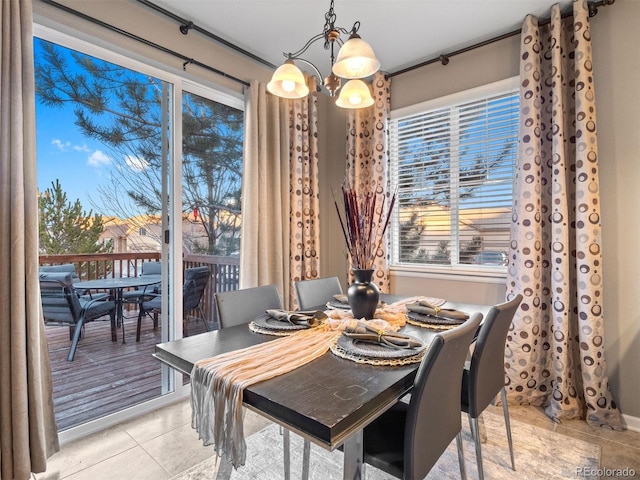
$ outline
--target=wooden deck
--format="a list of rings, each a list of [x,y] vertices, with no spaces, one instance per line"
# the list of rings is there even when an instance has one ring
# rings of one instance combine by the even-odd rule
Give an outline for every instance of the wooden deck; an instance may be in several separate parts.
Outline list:
[[[137,312],[131,311],[125,313],[125,344],[122,343],[122,331],[118,328],[118,342],[111,342],[109,319],[92,322],[86,325],[84,337],[80,340],[74,361],[67,362],[70,343],[68,326],[46,325],[52,373],[55,414],[59,432],[148,400],[161,395],[161,374],[160,363],[152,357],[155,344],[160,342],[160,329],[154,331],[152,321],[148,318],[144,319],[140,343],[135,341]],[[198,334],[205,331],[202,321],[190,317],[184,324],[185,336]]]

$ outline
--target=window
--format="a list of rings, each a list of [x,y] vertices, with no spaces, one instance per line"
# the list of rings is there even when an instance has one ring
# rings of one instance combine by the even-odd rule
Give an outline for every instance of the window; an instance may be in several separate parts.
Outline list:
[[[517,137],[519,104],[516,78],[392,112],[390,130],[391,178],[397,194],[397,204],[392,225],[392,266],[420,265],[432,268],[503,270],[507,261]]]

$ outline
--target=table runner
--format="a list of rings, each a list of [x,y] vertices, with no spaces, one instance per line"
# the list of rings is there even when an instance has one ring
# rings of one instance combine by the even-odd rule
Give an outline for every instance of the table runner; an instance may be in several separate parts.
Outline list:
[[[356,321],[348,310],[327,310],[328,320],[321,326],[301,331],[272,341],[223,354],[196,362],[191,375],[192,428],[196,429],[204,445],[213,445],[217,455],[226,455],[235,469],[244,464],[246,459],[246,445],[243,433],[242,405],[244,388],[291,371],[304,365],[323,355],[328,351],[331,340],[340,335],[350,321]],[[423,297],[412,297],[401,301],[385,305],[376,311],[376,319],[369,321],[379,328],[397,331],[406,324],[406,304],[423,298],[441,305],[445,300]]]

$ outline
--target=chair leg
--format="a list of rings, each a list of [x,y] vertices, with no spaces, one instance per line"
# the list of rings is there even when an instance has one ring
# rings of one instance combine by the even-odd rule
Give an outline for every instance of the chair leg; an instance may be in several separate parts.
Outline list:
[[[469,414],[469,421],[471,428],[471,432],[474,440],[478,472],[478,476],[479,480],[484,480],[483,469],[481,446],[480,435],[477,418],[472,418]]]
[[[302,476],[302,480],[308,480],[309,476],[310,458],[310,441],[305,438],[303,446],[303,457]]]
[[[84,318],[80,319],[75,327],[73,337],[71,341],[71,345],[67,360],[69,361],[73,361],[82,330],[84,323]]]
[[[206,320],[203,309],[202,308],[199,304],[198,307],[202,321],[203,321],[206,331],[210,331],[207,320]]]
[[[458,457],[460,470],[461,479],[466,480],[466,472],[464,460],[464,455],[462,439],[462,432],[458,432],[456,439],[458,453]]]
[[[288,429],[283,429],[283,443],[284,465],[284,476],[285,480],[290,480],[290,433]]]
[[[514,471],[516,470],[515,465],[513,446],[512,439],[510,424],[509,414],[507,401],[506,390],[504,386],[501,391],[501,396],[507,436],[510,452],[511,464]]]

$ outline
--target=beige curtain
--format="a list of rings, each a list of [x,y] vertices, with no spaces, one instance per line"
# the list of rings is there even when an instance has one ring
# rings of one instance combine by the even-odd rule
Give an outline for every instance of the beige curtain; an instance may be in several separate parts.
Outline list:
[[[0,476],[2,480],[30,478],[32,472],[45,472],[47,458],[59,449],[54,415],[50,367],[40,301],[38,274],[37,187],[35,145],[35,93],[33,64],[32,5],[30,0],[3,0],[1,4],[0,111],[0,279],[0,435]]]
[[[311,92],[307,98],[296,100],[284,100],[267,93],[265,85],[254,81],[246,92],[243,184],[240,287],[245,288],[274,283],[281,293],[286,308],[294,308],[292,281],[301,278],[311,278],[317,274],[319,233],[318,228],[317,143],[317,96],[315,78],[308,78],[308,84]]]
[[[507,385],[510,402],[545,406],[547,414],[555,420],[586,418],[589,424],[621,429],[621,416],[609,391],[604,352],[604,314],[602,288],[601,234],[594,84],[587,4],[586,0],[579,0],[574,3],[574,16],[562,20],[559,5],[552,7],[550,24],[539,27],[536,17],[527,16],[522,29],[519,146],[507,287],[508,298],[522,292],[524,298],[508,337],[505,359],[507,366]]]
[[[389,205],[390,197],[388,178],[388,124],[390,109],[390,80],[381,72],[377,72],[374,76],[372,84],[374,104],[369,108],[351,110],[348,115],[347,134],[347,161],[346,174],[348,181],[355,189],[358,195],[363,195],[374,190],[378,196],[377,205],[382,205],[382,199],[386,198],[384,204],[385,208]],[[388,258],[386,244],[377,253],[375,264],[374,280],[378,286],[381,292],[389,292]]]

